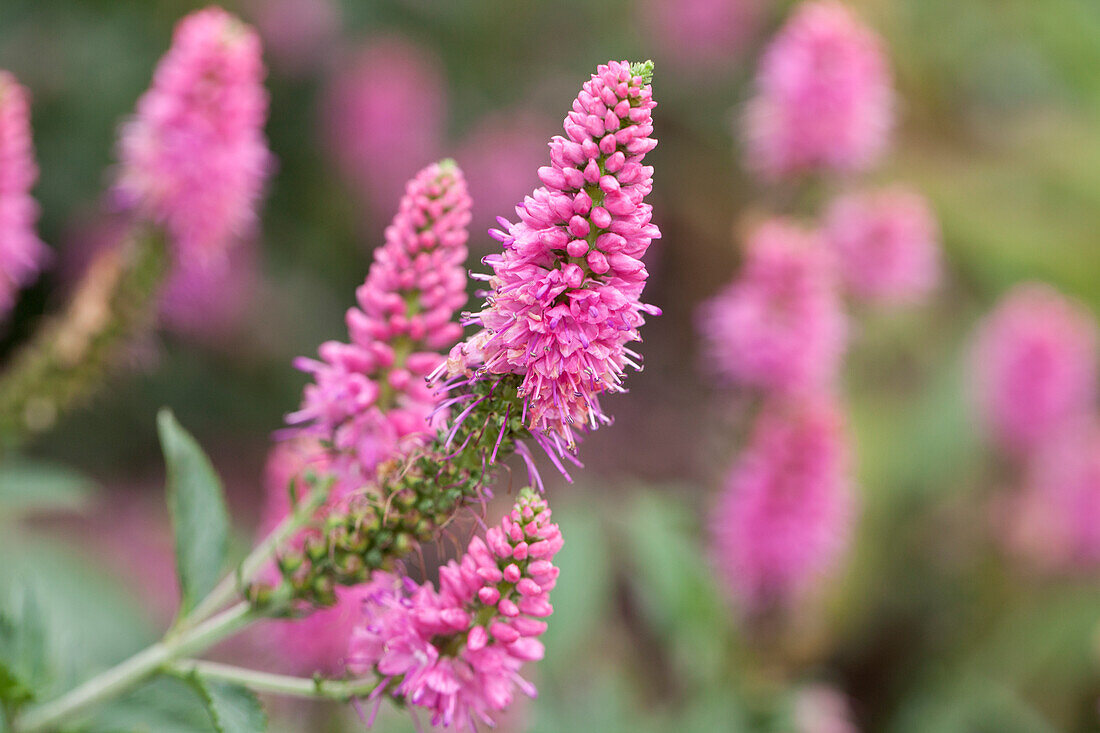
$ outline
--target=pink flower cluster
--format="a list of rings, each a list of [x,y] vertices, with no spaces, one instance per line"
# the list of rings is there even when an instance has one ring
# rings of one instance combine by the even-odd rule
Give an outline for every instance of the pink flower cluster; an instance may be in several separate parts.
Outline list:
[[[28,93],[9,72],[0,70],[0,317],[5,317],[14,305],[16,292],[31,283],[51,254],[34,231],[39,208],[30,193],[36,181],[38,172],[33,153]]]
[[[236,239],[248,233],[256,225],[256,210],[265,179],[274,164],[263,134],[267,107],[259,35],[222,9],[213,7],[187,15],[177,26],[171,48],[158,65],[151,88],[139,99],[136,116],[123,126],[120,142],[121,170],[114,193],[122,206],[163,225],[174,243],[177,260],[194,259],[211,266],[224,266],[225,252]]]
[[[548,599],[559,572],[552,561],[564,542],[546,501],[526,488],[509,514],[487,531],[485,540],[474,537],[460,563],[452,561],[440,569],[440,590],[381,572],[374,573],[364,605],[365,618],[352,636],[347,666],[354,675],[376,674],[382,679],[374,694],[380,701],[385,693],[432,712],[432,725],[476,730],[477,723],[494,724],[494,716],[510,704],[517,688],[533,697],[535,688],[519,675],[523,663],[543,658],[544,648],[537,638],[548,627],[544,619],[553,613]]]
[[[706,341],[706,362],[715,374],[732,383],[783,393],[806,393],[830,388],[837,375],[846,345],[846,320],[834,277],[832,260],[819,236],[788,221],[776,219],[761,224],[749,238],[744,267],[736,280],[700,309],[699,329]]]
[[[977,336],[973,356],[973,383],[981,416],[988,431],[1003,448],[1015,454],[1028,454],[1094,409],[1098,374],[1096,325],[1087,311],[1047,286],[1039,284],[1024,284],[1013,289],[986,319]]]
[[[400,182],[408,179],[423,162],[437,157],[443,135],[447,104],[443,74],[436,60],[415,45],[399,38],[376,38],[357,56],[346,63],[327,94],[325,124],[328,142],[337,163],[349,179],[363,189],[375,212],[389,212],[401,193]]]
[[[893,95],[890,71],[879,38],[837,0],[814,0],[802,3],[765,52],[757,77],[757,95],[749,102],[744,121],[749,166],[764,177],[773,180],[823,169],[842,173],[864,169],[876,160],[887,144],[893,116]]]
[[[748,610],[758,610],[773,604],[794,601],[837,562],[850,537],[853,509],[846,441],[841,414],[833,404],[824,400],[812,400],[781,406],[771,404],[759,418],[748,446],[731,471],[724,492],[712,520],[713,551],[718,572]]]
[[[551,139],[551,165],[538,169],[543,185],[517,206],[518,223],[500,220],[503,228],[490,233],[503,243],[504,253],[484,258],[493,270],[486,307],[476,315],[485,330],[465,352],[480,351],[482,373],[521,375],[527,424],[561,452],[575,449],[576,431],[609,421],[598,403],[601,393],[621,391],[625,367],[638,365],[639,356],[625,345],[638,339],[644,313],[657,314],[659,310],[638,301],[648,275],[641,258],[660,231],[651,222],[652,208],[642,200],[652,189],[652,167],[644,165],[644,156],[656,146],[652,121],[651,66],[614,61],[600,67],[584,85],[564,123],[565,136]]]
[[[312,375],[314,381],[305,387],[301,408],[286,417],[296,432],[323,441],[336,450],[337,470],[351,482],[372,478],[376,465],[427,433],[437,400],[423,379],[445,360],[440,352],[458,339],[463,329],[451,319],[466,301],[464,264],[471,203],[462,173],[451,160],[426,167],[409,182],[396,216],[385,232],[385,243],[377,250],[365,283],[356,290],[358,306],[348,310],[346,320],[351,343],[332,341],[320,345],[319,360],[299,358],[295,366]]]
[[[857,296],[878,301],[913,302],[925,296],[936,287],[940,271],[937,222],[925,199],[917,193],[901,187],[894,187],[882,191],[851,194],[836,199],[827,211],[824,231],[827,242],[836,254],[840,274],[849,290]]]

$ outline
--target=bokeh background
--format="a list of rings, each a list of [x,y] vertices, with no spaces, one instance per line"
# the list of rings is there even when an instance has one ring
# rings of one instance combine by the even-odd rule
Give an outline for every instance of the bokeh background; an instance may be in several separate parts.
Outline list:
[[[285,413],[297,406],[305,379],[289,362],[344,332],[343,319],[408,176],[436,157],[454,156],[469,177],[475,202],[470,266],[496,246],[484,230],[538,183],[535,172],[580,83],[603,60],[652,58],[656,63],[655,219],[665,235],[650,250],[648,300],[665,310],[644,328],[645,372],[629,376],[630,393],[606,400],[616,424],[584,441],[585,468],[570,486],[545,469],[566,542],[545,659],[533,672],[541,696],[518,706],[506,729],[541,731],[794,731],[793,717],[772,702],[821,688],[843,692],[859,730],[951,733],[1100,730],[1100,576],[1086,572],[1046,574],[1004,551],[991,507],[1010,481],[975,427],[965,371],[976,322],[1014,282],[1043,279],[1100,313],[1100,8],[1094,0],[851,0],[850,4],[887,42],[900,104],[893,149],[867,181],[905,182],[929,197],[941,226],[946,274],[934,297],[914,308],[860,311],[842,391],[852,430],[861,507],[853,548],[813,605],[779,631],[747,627],[711,571],[704,529],[735,446],[743,405],[722,395],[701,369],[693,312],[737,271],[745,226],[757,216],[765,196],[743,169],[736,125],[761,48],[791,6],[772,0],[712,2],[733,9],[715,22],[684,17],[700,0],[561,0],[516,3],[502,0],[254,0],[225,5],[257,25],[265,38],[271,98],[268,136],[279,163],[262,213],[262,232],[208,309],[133,346],[105,390],[28,447],[23,471],[0,471],[0,585],[34,578],[63,631],[54,643],[69,680],[150,641],[170,616],[174,589],[154,414],[168,404],[205,447],[226,481],[243,549],[260,515],[263,461]],[[0,63],[32,91],[42,237],[57,251],[56,264],[23,296],[0,341],[2,359],[63,299],[101,232],[118,122],[131,111],[180,16],[202,4],[172,0],[3,0],[0,4]],[[184,700],[154,685],[103,729],[129,729],[151,710],[161,717],[146,730],[204,730]],[[276,703],[273,726],[280,730],[357,731],[362,725],[350,711]],[[376,730],[412,730],[403,713],[381,718]],[[256,639],[241,642],[243,653],[261,655]]]

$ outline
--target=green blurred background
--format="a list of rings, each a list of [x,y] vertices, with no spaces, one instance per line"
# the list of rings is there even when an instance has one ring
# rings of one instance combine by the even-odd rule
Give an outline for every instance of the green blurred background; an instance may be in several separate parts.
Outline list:
[[[617,423],[586,440],[577,484],[550,487],[567,541],[545,660],[534,673],[541,697],[522,705],[509,729],[543,731],[793,731],[778,700],[811,680],[828,682],[847,693],[862,731],[935,732],[1098,731],[1100,590],[1095,577],[1043,579],[1018,568],[998,551],[987,514],[998,476],[971,423],[964,370],[967,340],[977,319],[1013,282],[1042,279],[1100,311],[1100,3],[1090,0],[854,0],[850,3],[888,42],[901,104],[895,150],[870,181],[906,181],[930,197],[942,225],[947,281],[931,303],[902,312],[861,312],[844,379],[856,447],[862,509],[855,548],[823,604],[775,640],[751,639],[708,571],[702,529],[731,452],[737,407],[717,398],[698,369],[692,310],[734,275],[739,257],[738,231],[761,197],[741,168],[733,124],[761,45],[782,20],[790,3],[764,3],[759,26],[719,63],[705,69],[682,61],[638,1],[344,0],[333,33],[306,64],[269,59],[270,141],[279,163],[263,213],[260,283],[245,318],[227,335],[203,340],[162,333],[144,343],[96,399],[28,447],[28,476],[0,479],[0,583],[31,577],[61,632],[53,643],[65,683],[153,638],[164,609],[141,595],[173,581],[142,563],[170,551],[160,504],[163,469],[154,429],[155,410],[168,404],[207,449],[227,483],[243,546],[258,518],[263,460],[283,414],[296,406],[305,377],[290,367],[290,359],[344,333],[343,318],[388,218],[339,173],[323,132],[324,98],[334,75],[381,35],[404,37],[438,59],[447,101],[440,153],[461,155],[486,116],[523,113],[538,148],[555,132],[577,88],[597,64],[612,58],[656,60],[655,218],[664,234],[647,259],[653,276],[647,299],[665,311],[644,328],[646,370],[629,378],[630,393],[606,402]],[[0,63],[32,90],[42,235],[64,261],[101,208],[118,124],[134,106],[181,15],[203,4],[169,0],[0,0]],[[203,730],[203,724],[166,683],[141,691],[103,729],[130,729],[152,710],[161,716],[147,730]],[[64,298],[65,278],[56,269],[25,293],[0,347],[7,354]],[[361,725],[348,713],[276,705],[283,730],[355,730]],[[479,229],[471,237],[472,265],[495,244]],[[261,1],[226,5],[251,21],[264,13]],[[402,714],[380,720],[378,730],[406,730]],[[475,199],[476,222],[510,210],[483,211]],[[533,166],[520,190],[537,185]]]

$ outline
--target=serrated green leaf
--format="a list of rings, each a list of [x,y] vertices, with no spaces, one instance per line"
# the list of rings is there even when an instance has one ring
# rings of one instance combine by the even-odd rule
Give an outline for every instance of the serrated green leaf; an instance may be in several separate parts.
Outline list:
[[[243,686],[205,679],[198,675],[194,675],[189,680],[203,699],[216,729],[220,733],[263,733],[267,727],[267,718],[262,706],[254,693]]]
[[[77,472],[58,464],[34,462],[19,459],[5,461],[0,467],[0,516],[19,515],[41,510],[77,510],[85,507],[94,487],[94,482]]]
[[[158,414],[158,432],[167,467],[167,497],[175,538],[176,561],[181,591],[181,614],[185,614],[214,587],[225,564],[228,542],[229,523],[222,484],[212,465],[196,441],[178,422],[170,410],[164,409]]]
[[[216,730],[210,720],[205,701],[195,694],[193,686],[180,680],[165,676],[157,678],[103,707],[89,720],[79,725],[78,733],[211,733]]]

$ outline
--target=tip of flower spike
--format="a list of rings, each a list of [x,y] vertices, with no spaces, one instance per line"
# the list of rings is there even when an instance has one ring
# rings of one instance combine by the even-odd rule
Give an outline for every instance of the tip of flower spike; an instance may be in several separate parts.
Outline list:
[[[630,67],[630,71],[632,75],[641,77],[644,84],[649,84],[652,80],[654,69],[654,63],[651,59],[644,62],[640,62],[632,63]]]
[[[458,169],[457,162],[452,158],[444,158],[437,163],[441,173],[452,173]]]

